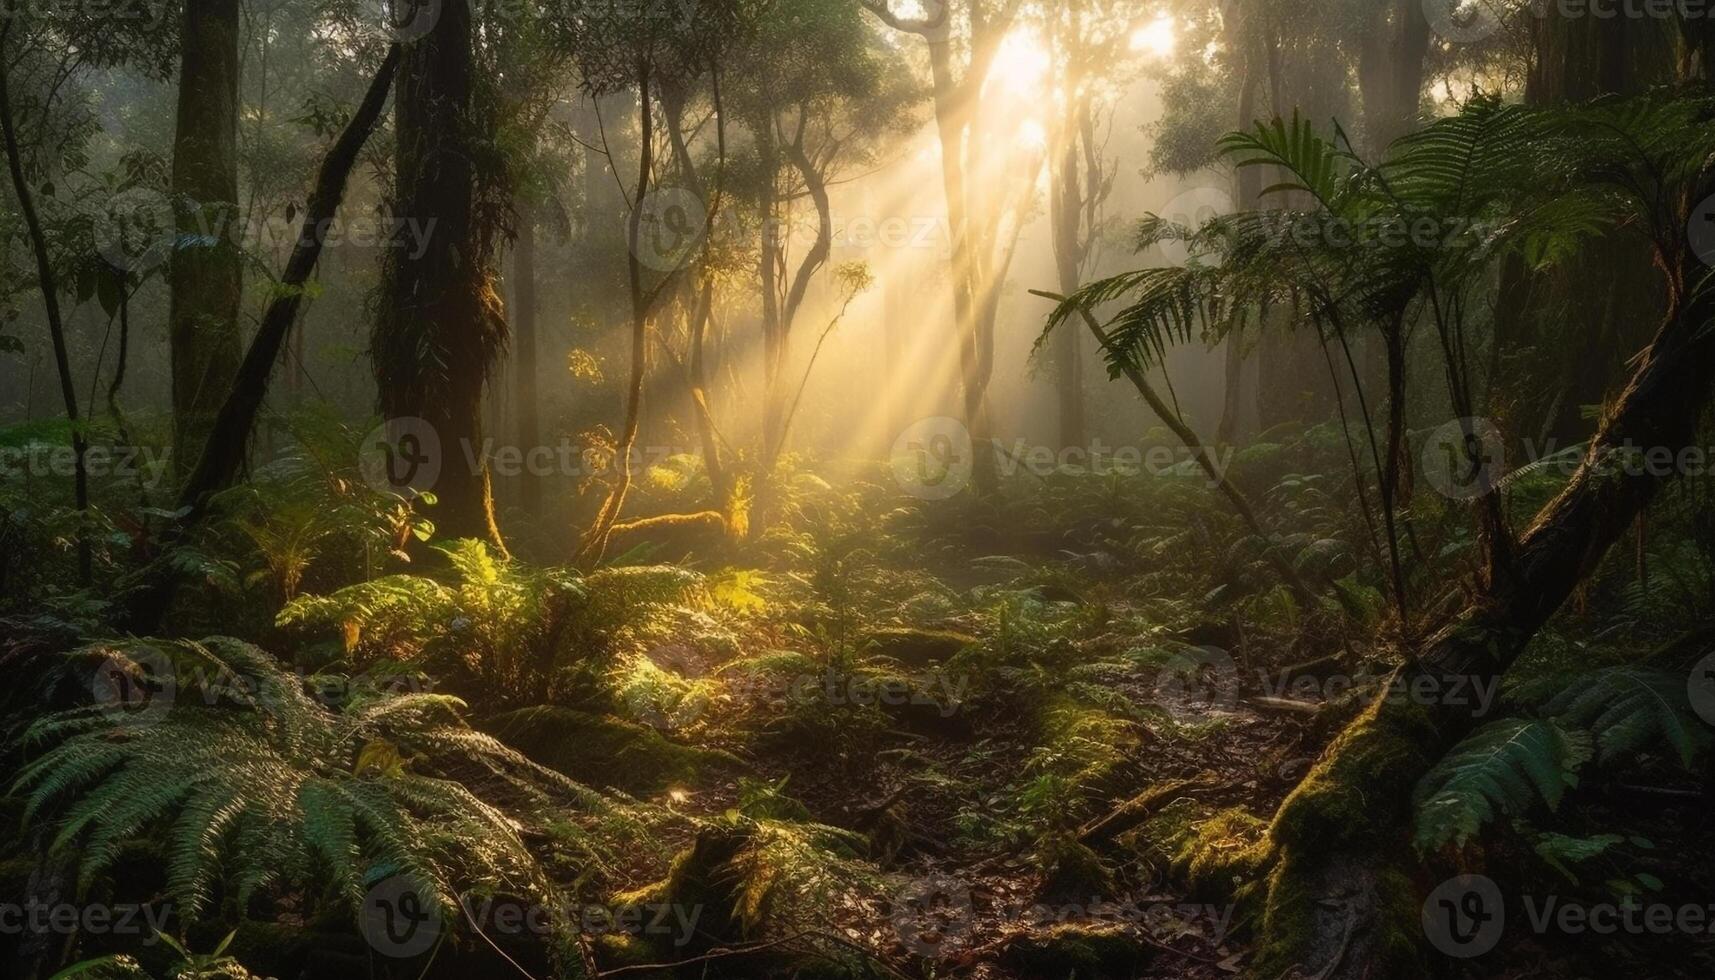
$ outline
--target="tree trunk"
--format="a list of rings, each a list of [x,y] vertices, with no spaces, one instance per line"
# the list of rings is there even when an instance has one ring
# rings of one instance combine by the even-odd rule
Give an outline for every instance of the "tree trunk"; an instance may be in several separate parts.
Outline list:
[[[87,457],[88,441],[79,412],[64,327],[58,300],[58,286],[45,235],[23,167],[22,151],[16,130],[9,74],[6,63],[5,43],[14,23],[9,16],[0,32],[0,132],[3,136],[9,174],[25,223],[34,259],[66,415],[71,427],[71,439],[74,456],[74,501],[82,519],[87,519],[89,504]],[[79,582],[88,585],[92,574],[92,558],[87,528],[80,528],[77,537]]]
[[[514,256],[515,276],[513,326],[513,348],[516,377],[514,392],[519,448],[528,455],[540,444],[540,426],[538,394],[538,296],[536,280],[537,236],[534,208],[530,202],[520,201],[517,207],[519,226]],[[520,506],[527,515],[536,516],[540,508],[542,475],[525,471],[518,489]]]
[[[1076,108],[1068,105],[1062,123],[1061,145],[1051,169],[1050,214],[1053,230],[1053,248],[1060,292],[1065,295],[1075,294],[1081,286],[1081,266],[1088,252],[1081,240],[1083,197],[1078,168],[1080,131],[1075,118]],[[1056,339],[1054,349],[1058,402],[1059,442],[1062,448],[1084,445],[1087,441],[1082,354],[1078,330],[1062,330]],[[1075,86],[1069,83],[1066,87],[1070,92]]]
[[[1496,325],[1506,346],[1503,364],[1509,371],[1505,390],[1521,393],[1515,412],[1531,436],[1550,436],[1563,443],[1579,442],[1591,431],[1582,406],[1602,403],[1625,378],[1624,352],[1637,349],[1649,336],[1638,327],[1653,320],[1626,315],[1641,309],[1659,315],[1661,280],[1647,249],[1624,231],[1612,231],[1547,277],[1532,277],[1516,261],[1505,268]],[[1640,93],[1672,79],[1674,67],[1665,32],[1654,22],[1573,17],[1552,8],[1547,17],[1531,18],[1533,62],[1524,93],[1527,105],[1550,105],[1589,100],[1603,95]],[[1577,346],[1563,343],[1567,335],[1585,338]]]
[[[169,329],[176,472],[186,476],[202,450],[212,419],[231,386],[240,359],[241,249],[237,237],[238,206],[237,143],[240,14],[238,0],[186,0],[181,40],[182,54],[170,184],[177,236],[169,264]]]
[[[371,351],[381,413],[387,420],[420,418],[438,440],[439,472],[432,489],[439,502],[430,513],[442,538],[480,538],[503,552],[505,547],[494,517],[490,476],[482,439],[482,397],[488,374],[505,342],[504,319],[492,285],[486,237],[475,213],[475,126],[472,113],[472,19],[468,0],[443,0],[434,29],[405,49],[399,69],[395,116],[396,139],[394,215],[434,223],[428,247],[417,253],[389,252],[382,285],[383,306],[376,320]]]
[[[631,370],[628,384],[625,421],[616,447],[617,483],[604,500],[595,520],[580,542],[574,559],[593,565],[602,559],[632,482],[632,452],[640,427],[648,345],[648,330],[651,314],[643,289],[640,257],[643,202],[649,192],[654,163],[654,124],[650,68],[646,62],[639,65],[639,171],[635,202],[628,219],[627,277],[632,317],[631,342]]]
[[[301,230],[275,296],[266,309],[230,393],[217,413],[206,445],[177,502],[183,516],[165,534],[166,545],[181,538],[204,517],[210,497],[233,484],[245,460],[260,408],[267,394],[275,365],[297,318],[306,285],[320,258],[327,226],[336,213],[359,153],[380,118],[401,57],[398,45],[391,46],[357,110],[323,160],[305,212]],[[159,575],[130,605],[128,629],[139,634],[154,633],[178,585],[176,577]]]
[[[1270,977],[1295,966],[1329,979],[1421,975],[1419,909],[1410,880],[1400,871],[1415,785],[1445,752],[1483,720],[1477,700],[1459,694],[1493,683],[1657,494],[1668,477],[1615,464],[1630,447],[1667,447],[1676,453],[1691,444],[1715,380],[1715,298],[1704,292],[1683,301],[1670,298],[1669,311],[1623,392],[1604,418],[1578,471],[1561,493],[1541,510],[1513,550],[1507,569],[1457,621],[1426,642],[1418,659],[1399,669],[1395,690],[1413,690],[1428,696],[1380,698],[1326,749],[1320,762],[1280,807],[1268,832],[1269,879],[1258,971]],[[1683,297],[1687,283],[1704,271],[1682,245],[1662,265],[1673,272],[1669,297]],[[1706,185],[1693,201],[1715,190]]]

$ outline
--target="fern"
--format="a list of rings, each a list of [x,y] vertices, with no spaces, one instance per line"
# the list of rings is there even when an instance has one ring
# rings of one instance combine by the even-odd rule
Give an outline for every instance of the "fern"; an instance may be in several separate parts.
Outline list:
[[[1567,730],[1550,720],[1508,719],[1484,725],[1453,748],[1419,783],[1415,841],[1419,850],[1433,850],[1449,844],[1462,847],[1484,824],[1503,814],[1522,814],[1539,799],[1555,810],[1567,789],[1577,785],[1577,769],[1592,757],[1591,737],[1581,732]]]
[[[1682,764],[1689,768],[1697,756],[1709,746],[1709,733],[1690,705],[1683,676],[1644,667],[1626,665],[1576,675],[1538,678],[1520,685],[1511,696],[1521,703],[1537,706],[1542,714],[1568,727],[1588,730],[1594,735],[1600,761],[1605,764],[1662,742],[1672,747]]]
[[[71,654],[170,664],[177,686],[170,710],[146,724],[112,717],[93,706],[42,716],[25,733],[26,744],[41,751],[25,763],[12,789],[24,798],[26,822],[45,822],[52,831],[51,848],[75,866],[79,890],[86,890],[113,866],[122,846],[144,834],[163,842],[168,894],[187,921],[207,916],[217,895],[230,896],[241,913],[254,895],[271,889],[331,887],[336,899],[355,915],[366,886],[392,874],[404,875],[425,896],[440,900],[451,918],[457,889],[474,887],[542,894],[544,880],[511,819],[472,793],[460,779],[478,775],[527,799],[547,802],[553,793],[599,807],[600,798],[465,726],[458,700],[440,695],[358,695],[337,713],[309,697],[299,680],[261,650],[233,639],[213,638],[199,642],[143,640]]]

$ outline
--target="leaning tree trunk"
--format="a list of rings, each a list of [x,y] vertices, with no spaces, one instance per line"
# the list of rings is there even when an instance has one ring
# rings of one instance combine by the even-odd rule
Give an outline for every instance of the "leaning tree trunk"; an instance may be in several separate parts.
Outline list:
[[[1419,906],[1402,868],[1416,782],[1481,720],[1472,699],[1453,696],[1494,682],[1659,491],[1667,477],[1616,464],[1632,446],[1667,447],[1675,452],[1691,444],[1715,379],[1715,297],[1703,292],[1671,306],[1627,385],[1601,423],[1580,467],[1564,490],[1541,510],[1513,550],[1505,571],[1457,621],[1426,642],[1418,659],[1401,668],[1398,680],[1428,697],[1379,699],[1329,746],[1319,763],[1279,808],[1265,842],[1270,866],[1258,973],[1273,977],[1293,967],[1330,979],[1421,974]],[[1684,296],[1687,284],[1705,271],[1681,244],[1661,265],[1672,272],[1670,296]],[[1696,201],[1715,189],[1706,183]]]
[[[439,440],[439,472],[432,489],[438,501],[431,514],[442,536],[477,538],[505,551],[494,513],[490,477],[482,439],[482,396],[488,375],[505,343],[504,319],[492,286],[488,238],[475,211],[477,174],[473,165],[479,139],[473,114],[473,36],[469,0],[444,0],[433,29],[406,49],[398,74],[395,114],[396,141],[394,214],[434,222],[434,234],[421,254],[393,251],[388,254],[371,352],[380,409],[385,419],[421,419]]]
[[[238,202],[237,132],[239,65],[239,0],[187,0],[184,11],[181,64],[171,179],[176,238],[169,269],[169,328],[175,463],[180,476],[187,474],[202,449],[215,413],[228,393],[240,359],[241,249],[237,240]]]
[[[301,231],[276,292],[264,314],[231,390],[215,417],[207,442],[177,501],[180,515],[164,536],[166,546],[182,538],[204,518],[211,496],[233,484],[245,459],[261,406],[268,392],[274,370],[297,317],[309,278],[319,262],[329,221],[335,216],[359,153],[382,113],[401,56],[397,44],[391,47],[358,108],[322,161],[304,216]],[[169,574],[155,577],[130,603],[128,629],[137,634],[153,633],[170,603],[179,581]]]

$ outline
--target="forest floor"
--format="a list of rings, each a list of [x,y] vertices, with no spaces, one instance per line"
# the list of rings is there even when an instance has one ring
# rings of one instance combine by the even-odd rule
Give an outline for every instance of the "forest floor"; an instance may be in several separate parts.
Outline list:
[[[1175,591],[1198,577],[1175,569],[1184,559],[1150,560],[1184,535],[1114,517],[1051,529],[993,514],[949,535],[921,526],[867,526],[849,512],[796,539],[773,566],[710,573],[702,615],[636,637],[617,671],[618,708],[670,743],[721,752],[730,762],[669,769],[653,779],[639,747],[615,776],[605,762],[571,766],[559,752],[546,755],[572,777],[633,792],[685,819],[662,831],[673,852],[688,852],[699,829],[733,811],[784,802],[795,818],[853,833],[857,846],[835,873],[861,886],[831,890],[786,916],[820,939],[860,951],[871,967],[910,977],[1221,976],[1242,972],[1247,955],[1241,911],[1225,895],[1189,895],[1174,869],[1198,846],[1237,850],[1257,841],[1265,818],[1312,764],[1322,744],[1356,705],[1340,675],[1370,676],[1364,658],[1312,656],[1317,631],[1299,622],[1249,627]],[[665,871],[657,862],[630,885]]]

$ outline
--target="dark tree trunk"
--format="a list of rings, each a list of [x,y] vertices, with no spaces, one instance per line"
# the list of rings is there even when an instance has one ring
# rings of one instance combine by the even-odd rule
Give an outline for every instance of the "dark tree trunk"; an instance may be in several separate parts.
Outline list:
[[[176,468],[181,476],[187,474],[201,451],[214,416],[232,384],[241,353],[238,319],[241,300],[241,248],[238,241],[237,142],[240,13],[238,0],[186,0],[184,11],[181,61],[171,180],[177,238],[169,264],[169,329]]]
[[[440,471],[432,489],[439,502],[430,513],[442,538],[477,538],[505,551],[494,515],[490,477],[482,439],[483,392],[489,372],[505,343],[504,319],[493,291],[487,237],[475,214],[477,133],[472,104],[473,34],[469,0],[443,0],[433,30],[406,48],[399,70],[395,115],[396,142],[394,215],[434,223],[427,247],[419,254],[393,250],[388,256],[371,350],[381,412],[386,419],[419,418],[437,435]]]
[[[275,296],[267,308],[229,394],[216,415],[206,445],[180,495],[179,508],[184,514],[167,533],[167,544],[178,539],[204,517],[209,497],[233,484],[245,460],[260,408],[269,388],[273,372],[297,317],[306,285],[320,258],[326,226],[336,213],[357,158],[382,113],[401,55],[397,44],[391,48],[350,121],[323,160],[305,212],[302,228]],[[178,580],[163,575],[131,604],[129,629],[138,633],[153,632],[170,602]]]
[[[1648,338],[1637,326],[1653,318],[1635,316],[1639,310],[1660,314],[1661,277],[1646,246],[1635,236],[1617,229],[1548,276],[1532,276],[1516,261],[1504,270],[1497,320],[1505,382],[1500,386],[1520,403],[1501,409],[1517,416],[1519,435],[1548,436],[1565,445],[1582,440],[1592,429],[1582,407],[1604,403],[1626,376],[1625,352],[1635,350]],[[1535,106],[1588,100],[1602,95],[1639,93],[1673,78],[1673,58],[1660,24],[1650,21],[1570,17],[1558,11],[1531,20],[1533,59],[1524,101]],[[1580,337],[1577,344],[1566,344],[1566,337]]]
[[[88,443],[79,411],[63,322],[58,301],[58,286],[45,235],[24,170],[22,152],[16,129],[9,73],[5,63],[0,63],[0,134],[3,134],[9,176],[24,219],[34,259],[66,415],[71,427],[71,439],[74,455],[74,502],[81,515],[87,517],[89,502],[87,459]],[[80,529],[77,538],[79,581],[87,586],[92,576],[92,557],[86,529]],[[0,29],[0,62],[6,59],[6,45],[13,23],[9,15]]]

